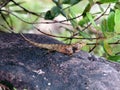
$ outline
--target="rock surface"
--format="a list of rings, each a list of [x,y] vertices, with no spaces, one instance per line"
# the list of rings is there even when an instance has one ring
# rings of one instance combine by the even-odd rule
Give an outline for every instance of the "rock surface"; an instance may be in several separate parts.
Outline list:
[[[24,90],[22,89],[33,90],[120,90],[120,74],[119,72],[120,68],[120,64],[116,63],[110,62],[100,57],[81,51],[72,55],[72,56],[65,55],[61,53],[57,52],[48,52],[48,50],[38,48],[33,46],[29,44],[18,34],[10,34],[0,33],[0,83],[9,87],[13,90],[12,88],[14,87],[18,90]],[[62,43],[49,37],[41,35],[26,35],[26,37],[31,39],[34,41],[44,43]]]

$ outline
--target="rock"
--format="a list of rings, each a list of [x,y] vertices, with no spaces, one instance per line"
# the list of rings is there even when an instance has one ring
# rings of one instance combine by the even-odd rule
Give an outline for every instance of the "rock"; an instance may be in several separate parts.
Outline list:
[[[61,53],[57,52],[48,52],[48,50],[35,47],[26,42],[19,34],[12,34],[0,33],[0,84],[7,85],[5,86],[10,87],[11,90],[13,90],[13,87],[19,90],[27,89],[28,90],[120,90],[120,74],[119,72],[120,68],[120,64],[111,62],[104,59],[105,58],[98,57],[92,54],[86,53],[88,52],[81,51],[72,55],[72,56],[65,55]],[[44,43],[58,43],[62,44],[62,43],[49,37],[42,35],[26,35],[27,38],[29,38],[34,41]]]

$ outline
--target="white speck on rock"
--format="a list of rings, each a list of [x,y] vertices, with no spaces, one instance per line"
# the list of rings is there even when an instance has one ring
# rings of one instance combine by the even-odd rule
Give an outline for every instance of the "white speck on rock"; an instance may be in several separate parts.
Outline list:
[[[43,74],[45,74],[45,72],[40,69],[38,70],[34,70],[32,71],[40,75]]]

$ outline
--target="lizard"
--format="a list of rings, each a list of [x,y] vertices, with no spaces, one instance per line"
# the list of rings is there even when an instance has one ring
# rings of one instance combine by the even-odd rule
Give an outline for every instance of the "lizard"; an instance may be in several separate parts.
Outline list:
[[[52,51],[56,51],[64,54],[71,55],[74,53],[79,52],[80,51],[82,47],[86,45],[86,43],[84,42],[72,44],[68,45],[70,44],[49,44],[37,43],[31,40],[30,40],[27,38],[21,33],[19,34],[29,43],[34,46],[41,48],[47,49]]]

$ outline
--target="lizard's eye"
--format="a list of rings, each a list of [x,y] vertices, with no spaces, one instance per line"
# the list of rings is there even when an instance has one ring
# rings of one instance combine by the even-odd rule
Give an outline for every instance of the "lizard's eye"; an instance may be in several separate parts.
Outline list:
[[[79,49],[76,47],[72,47],[73,53],[77,52],[75,51]]]
[[[72,49],[74,53],[77,52],[78,52],[80,45],[81,44],[77,43],[73,45]]]

